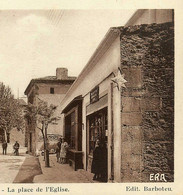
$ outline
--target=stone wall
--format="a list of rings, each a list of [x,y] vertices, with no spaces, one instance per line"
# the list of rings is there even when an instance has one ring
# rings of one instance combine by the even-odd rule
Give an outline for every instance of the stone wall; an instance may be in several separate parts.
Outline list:
[[[160,24],[141,25],[124,28],[121,28],[121,68],[125,75],[125,79],[129,82],[125,83],[127,88],[122,90],[122,159],[121,174],[122,182],[150,182],[150,174],[157,174],[155,173],[165,174],[165,178],[168,182],[172,182],[174,179],[174,28],[173,23],[166,23]]]

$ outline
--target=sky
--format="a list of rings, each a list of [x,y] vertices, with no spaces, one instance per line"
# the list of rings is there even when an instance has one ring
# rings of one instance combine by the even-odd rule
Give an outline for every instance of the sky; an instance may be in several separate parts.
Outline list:
[[[136,10],[114,10],[0,10],[0,82],[2,82],[6,85],[9,85],[16,98],[20,98],[25,97],[24,92],[31,79],[47,76],[55,76],[57,67],[64,67],[68,68],[69,76],[78,76],[90,58],[109,29],[110,27],[121,26],[125,25],[128,20]]]

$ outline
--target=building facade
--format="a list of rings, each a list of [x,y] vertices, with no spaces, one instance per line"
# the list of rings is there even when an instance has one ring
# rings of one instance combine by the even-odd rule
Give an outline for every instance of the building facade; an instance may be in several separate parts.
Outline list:
[[[38,101],[42,100],[46,102],[50,105],[52,104],[56,106],[57,106],[56,113],[55,111],[55,116],[59,116],[61,111],[60,108],[60,103],[64,97],[66,93],[75,80],[77,78],[68,76],[68,70],[65,68],[57,68],[56,71],[56,76],[49,76],[41,78],[36,79],[32,79],[25,91],[25,95],[27,95],[28,101],[28,103],[30,103],[34,105],[37,105]],[[33,154],[37,154],[36,153],[43,148],[43,140],[41,132],[34,124],[29,123],[28,126],[29,131],[28,138],[28,151]],[[62,134],[61,131],[61,127],[62,121],[60,120],[55,124],[49,124],[48,131],[48,139],[50,144],[55,143]]]
[[[149,178],[150,174],[165,174],[166,181],[173,181],[174,175],[174,35],[173,10],[138,10],[127,23],[124,27],[115,27],[110,29],[83,70],[80,74],[75,82],[68,91],[61,103],[62,116],[64,123],[63,129],[65,136],[72,147],[69,151],[69,159],[75,170],[82,167],[87,171],[91,171],[91,166],[96,139],[100,139],[106,146],[107,155],[103,160],[106,167],[107,182],[150,182]]]

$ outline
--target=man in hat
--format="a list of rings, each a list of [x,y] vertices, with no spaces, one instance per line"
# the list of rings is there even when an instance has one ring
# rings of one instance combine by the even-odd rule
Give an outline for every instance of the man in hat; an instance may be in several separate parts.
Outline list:
[[[6,155],[7,153],[7,143],[5,139],[2,144],[3,151],[3,155]]]

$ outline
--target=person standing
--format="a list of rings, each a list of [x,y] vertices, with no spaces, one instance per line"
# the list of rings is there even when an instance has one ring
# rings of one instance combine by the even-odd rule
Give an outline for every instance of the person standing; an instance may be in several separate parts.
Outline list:
[[[60,154],[60,160],[61,164],[65,164],[66,163],[66,159],[67,155],[68,144],[65,140],[64,137],[62,140]]]
[[[61,161],[60,160],[60,156],[61,144],[61,138],[59,138],[59,140],[57,144],[56,151],[57,162]]]
[[[2,144],[3,151],[3,155],[6,155],[7,153],[7,142],[4,140]]]
[[[102,150],[100,145],[100,141],[101,140],[97,139],[95,144],[95,148],[93,152],[93,159],[91,168],[91,172],[95,174],[94,175],[93,180],[99,180],[101,179],[102,167]]]
[[[103,182],[107,182],[107,147],[105,141],[103,140],[101,144],[102,155],[101,170],[101,181]]]
[[[13,147],[15,151],[14,152],[15,155],[19,155],[19,149],[20,145],[19,145],[18,141],[16,141]]]

